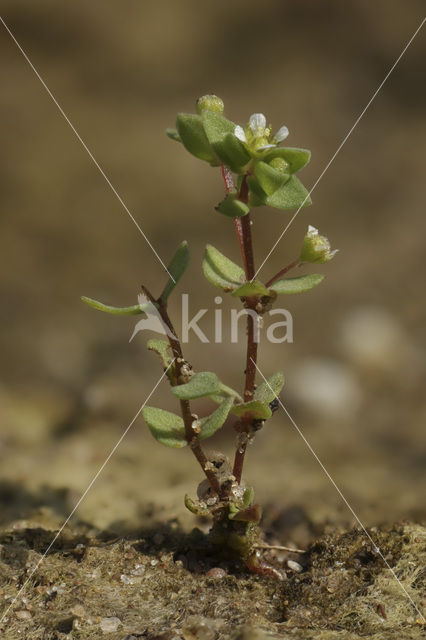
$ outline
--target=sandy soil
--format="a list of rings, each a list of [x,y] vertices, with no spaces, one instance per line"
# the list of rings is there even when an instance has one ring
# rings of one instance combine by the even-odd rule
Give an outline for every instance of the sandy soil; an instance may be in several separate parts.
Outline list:
[[[152,438],[142,420],[138,418],[97,478],[100,469],[160,376],[157,358],[145,350],[143,335],[128,344],[135,323],[130,319],[105,317],[79,304],[83,293],[116,304],[134,304],[142,281],[155,291],[163,286],[163,271],[4,30],[0,33],[2,138],[5,151],[0,157],[1,202],[0,417],[0,607],[3,611],[2,636],[7,640],[174,638],[188,640],[287,638],[419,638],[424,631],[417,610],[425,605],[425,443],[424,148],[424,37],[416,40],[314,194],[314,205],[300,214],[265,269],[265,278],[291,260],[309,223],[319,227],[341,251],[328,269],[326,282],[309,295],[292,298],[288,305],[295,319],[295,343],[280,346],[263,343],[260,367],[267,375],[281,369],[287,378],[281,400],[354,511],[350,510],[284,411],[276,413],[248,452],[245,476],[263,507],[265,540],[308,550],[304,556],[272,554],[268,559],[288,575],[282,582],[247,574],[242,567],[203,549],[208,526],[184,509],[183,494],[194,495],[201,476],[188,451],[163,449]],[[203,281],[199,266],[206,242],[238,261],[238,247],[228,220],[212,217],[223,192],[219,176],[190,157],[163,135],[178,111],[192,111],[195,98],[211,90],[224,97],[230,118],[243,122],[253,111],[264,110],[275,125],[288,124],[291,143],[313,149],[303,180],[312,185],[424,15],[422,0],[337,3],[332,0],[257,4],[241,0],[200,4],[195,1],[150,3],[129,0],[125,7],[93,0],[59,4],[51,0],[3,0],[1,12],[158,251],[166,260],[180,240],[189,240],[192,256],[190,271],[177,293],[191,292],[191,309],[209,308],[204,330],[211,336],[215,291]],[[241,388],[243,345],[224,343],[188,344],[187,356],[197,370],[215,369],[229,386]],[[253,219],[257,265],[289,219],[257,211]],[[211,448],[232,452],[235,437],[227,427],[211,441]],[[365,525],[407,592],[403,590],[374,551],[357,518]],[[164,383],[151,399],[154,406],[174,409]],[[32,572],[69,515],[79,507],[41,564]],[[179,319],[178,296],[171,304],[171,314]],[[301,564],[301,572],[288,567],[288,559]]]

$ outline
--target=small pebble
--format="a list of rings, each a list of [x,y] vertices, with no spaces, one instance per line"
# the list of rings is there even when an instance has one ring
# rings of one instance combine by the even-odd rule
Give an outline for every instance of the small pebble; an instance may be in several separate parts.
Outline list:
[[[287,563],[288,567],[292,570],[299,573],[303,571],[303,567],[297,562],[293,560],[288,560]]]
[[[206,573],[206,577],[209,578],[218,579],[222,579],[227,575],[225,570],[219,567],[213,567]]]
[[[143,564],[137,563],[134,568],[131,572],[131,574],[136,576],[141,575],[143,574],[145,570],[145,566]]]
[[[102,618],[100,625],[101,630],[105,633],[109,633],[117,631],[118,628],[121,623],[120,619],[116,617],[110,617],[108,618]]]
[[[80,604],[75,604],[71,609],[71,613],[76,616],[80,618],[82,618],[84,617],[86,613],[84,607]]]
[[[26,619],[30,619],[32,618],[32,614],[29,611],[25,610],[17,610],[15,614],[17,618],[25,620]]]

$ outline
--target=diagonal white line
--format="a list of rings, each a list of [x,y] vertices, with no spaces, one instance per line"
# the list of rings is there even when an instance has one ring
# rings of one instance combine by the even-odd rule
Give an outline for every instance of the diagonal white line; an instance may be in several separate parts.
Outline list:
[[[311,188],[307,195],[286,226],[257,270],[253,279],[255,279],[267,261],[274,251],[286,232],[292,224],[308,199],[324,176],[359,123],[377,96],[392,73],[423,26],[426,20],[426,16],[421,22],[401,52],[368,102],[345,136],[319,176]]]
[[[1,624],[11,608],[12,608],[25,589],[34,574],[47,555],[66,526],[79,507],[110,460],[116,451],[145,406],[165,376],[168,370],[172,365],[175,359],[175,357],[165,370],[127,427],[91,481],[73,509],[60,528],[41,557],[32,570],[22,586],[0,619]]]
[[[404,593],[419,615],[424,624],[426,620],[416,604],[413,600],[384,556],[380,549],[376,544],[364,525],[361,521],[348,501],[310,444],[303,433],[287,410],[280,399],[275,393],[255,361],[251,358],[252,362],[263,379],[279,403],[281,407],[295,428],[333,486],[359,525],[366,536],[372,544],[374,552],[382,559],[385,565],[397,582]]]
[[[92,153],[53,94],[28,56],[2,17],[0,15],[0,21],[39,80],[67,123],[91,159],[122,206],[149,246],[156,257],[168,274],[171,279],[175,282],[175,280],[168,270],[166,266],[153,246],[139,224],[134,217],[105,172],[97,161]]]

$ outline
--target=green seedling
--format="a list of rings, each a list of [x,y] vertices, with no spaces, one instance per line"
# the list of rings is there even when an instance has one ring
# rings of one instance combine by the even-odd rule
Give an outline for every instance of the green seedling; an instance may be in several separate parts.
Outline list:
[[[261,509],[254,501],[254,489],[245,485],[242,476],[247,446],[278,407],[278,398],[284,384],[284,375],[278,371],[256,386],[258,347],[256,337],[258,319],[277,302],[278,296],[305,292],[318,285],[325,278],[321,273],[287,277],[288,272],[306,263],[327,263],[337,252],[331,250],[329,241],[310,225],[293,260],[265,282],[260,281],[256,274],[252,241],[251,214],[257,207],[266,207],[287,211],[311,204],[310,194],[296,175],[310,160],[310,152],[304,149],[280,146],[288,136],[288,130],[284,125],[274,133],[263,114],[254,113],[245,126],[238,125],[223,116],[223,101],[216,96],[208,95],[198,99],[195,114],[178,114],[175,129],[167,129],[167,135],[182,145],[191,154],[221,171],[225,189],[224,197],[216,207],[217,214],[225,216],[234,227],[241,253],[242,265],[236,264],[211,245],[207,245],[202,265],[202,272],[209,283],[241,301],[244,308],[252,313],[247,313],[247,340],[242,395],[225,384],[215,372],[197,370],[185,359],[180,341],[168,313],[168,300],[189,265],[189,251],[187,243],[183,241],[168,265],[168,279],[159,295],[154,295],[143,286],[143,297],[139,304],[123,308],[110,307],[89,298],[82,298],[87,304],[104,312],[123,315],[146,314],[150,308],[156,310],[167,335],[167,340],[149,339],[147,347],[158,355],[180,410],[180,415],[147,405],[143,410],[143,417],[153,437],[164,446],[175,448],[188,447],[200,465],[205,477],[198,488],[197,498],[185,497],[185,507],[198,516],[210,516],[214,522],[209,536],[212,543],[240,558],[250,570],[258,573],[276,575],[276,571],[261,560],[258,549],[262,547],[260,529]],[[236,448],[233,463],[221,453],[206,453],[203,442],[225,426],[236,431]],[[212,412],[200,418],[192,412],[191,402],[201,397],[212,400]]]

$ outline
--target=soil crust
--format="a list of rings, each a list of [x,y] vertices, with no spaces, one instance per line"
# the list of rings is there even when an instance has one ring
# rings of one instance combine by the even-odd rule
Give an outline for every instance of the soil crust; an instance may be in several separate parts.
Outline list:
[[[197,527],[189,534],[184,532],[176,519],[161,523],[148,514],[146,528],[121,537],[80,523],[64,529],[56,539],[57,530],[47,524],[49,514],[45,509],[38,520],[17,521],[1,532],[0,593],[3,605],[2,636],[8,639],[46,640],[108,638],[112,640],[133,640],[137,638],[199,640],[283,638],[336,638],[413,639],[425,637],[421,615],[425,602],[426,528],[406,522],[367,530],[386,562],[363,531],[355,529],[324,534],[313,540],[304,554],[267,550],[263,557],[281,571],[283,580],[251,575],[244,568],[209,548],[207,535]],[[269,518],[269,542],[278,542],[277,519]],[[49,554],[42,558],[50,544]]]

